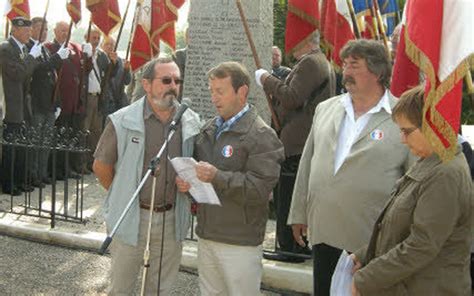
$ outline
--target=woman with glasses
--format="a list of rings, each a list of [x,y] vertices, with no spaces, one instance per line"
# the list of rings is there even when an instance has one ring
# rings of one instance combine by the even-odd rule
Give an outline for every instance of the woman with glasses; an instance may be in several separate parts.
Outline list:
[[[392,111],[392,118],[400,128],[401,140],[419,159],[403,177],[399,179],[392,193],[392,197],[377,220],[368,246],[351,255],[355,264],[352,291],[354,295],[471,295],[471,281],[469,273],[470,249],[473,229],[471,214],[473,202],[471,191],[471,178],[467,162],[459,146],[454,157],[443,163],[422,131],[424,96],[424,87],[420,86],[404,93]]]

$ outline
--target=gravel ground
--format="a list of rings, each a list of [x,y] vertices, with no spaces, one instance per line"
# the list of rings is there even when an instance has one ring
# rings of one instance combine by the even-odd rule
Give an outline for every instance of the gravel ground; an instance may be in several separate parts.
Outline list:
[[[105,295],[108,282],[107,274],[110,266],[110,257],[98,255],[90,252],[59,247],[0,235],[0,295]],[[84,179],[83,210],[84,208],[83,223],[77,223],[57,220],[55,228],[63,230],[83,230],[101,232],[105,232],[105,226],[102,216],[102,205],[106,192],[98,183],[94,175],[85,175]],[[51,223],[49,219],[10,213],[11,200],[9,195],[0,194],[0,219],[5,218],[26,222],[47,225]],[[181,271],[173,295],[199,295],[197,277],[192,271]],[[31,208],[39,208],[39,190],[35,189],[29,196],[14,197],[13,208],[14,213],[22,214],[26,211],[23,205],[29,203]],[[68,189],[70,193],[67,209],[68,214],[74,216],[76,206],[75,195],[76,189],[74,180],[69,180]],[[275,235],[275,221],[269,221],[264,246],[266,250],[273,250]],[[51,185],[42,190],[42,215],[48,214],[43,211],[51,209]],[[56,209],[64,214],[65,202],[62,193],[57,193]],[[262,291],[263,295],[298,295],[291,293],[279,293],[267,291]],[[57,185],[57,192],[63,192],[65,187],[64,182],[60,181]],[[37,210],[28,210],[28,214],[38,214]]]

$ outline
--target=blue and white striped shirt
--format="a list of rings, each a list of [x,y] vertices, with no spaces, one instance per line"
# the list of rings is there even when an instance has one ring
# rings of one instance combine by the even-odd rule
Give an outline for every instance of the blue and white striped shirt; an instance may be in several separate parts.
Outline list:
[[[226,131],[230,130],[235,123],[239,121],[242,116],[250,109],[249,104],[246,104],[243,109],[231,118],[229,120],[225,121],[222,117],[218,117],[215,124],[216,124],[217,128],[215,136],[217,140],[221,134]]]

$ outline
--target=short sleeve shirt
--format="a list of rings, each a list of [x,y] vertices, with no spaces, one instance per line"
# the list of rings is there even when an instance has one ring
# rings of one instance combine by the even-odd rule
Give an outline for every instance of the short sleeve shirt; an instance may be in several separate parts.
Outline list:
[[[164,143],[168,131],[172,116],[167,122],[161,122],[159,118],[154,113],[148,101],[145,99],[143,115],[145,126],[145,146],[142,178],[146,174],[150,162],[157,154]],[[155,206],[161,206],[167,203],[174,203],[176,191],[175,180],[176,174],[170,162],[166,157],[166,149],[161,158],[155,192]],[[108,121],[100,139],[94,154],[94,158],[108,165],[115,165],[118,159],[116,131],[112,122]],[[168,155],[169,159],[176,157],[181,155],[181,124],[178,128],[168,144]],[[151,201],[152,186],[153,178],[149,177],[140,194],[140,202],[145,204],[150,205]],[[165,193],[166,186],[166,198],[164,197]]]

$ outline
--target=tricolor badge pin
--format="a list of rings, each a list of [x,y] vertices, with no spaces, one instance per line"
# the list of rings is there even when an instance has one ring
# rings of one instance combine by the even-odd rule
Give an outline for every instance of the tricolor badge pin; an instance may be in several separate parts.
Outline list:
[[[222,151],[222,155],[226,158],[227,158],[231,157],[233,153],[233,149],[231,145],[227,145],[223,147]]]
[[[373,131],[370,134],[371,139],[374,140],[382,140],[384,136],[384,134],[382,130],[377,129]]]

